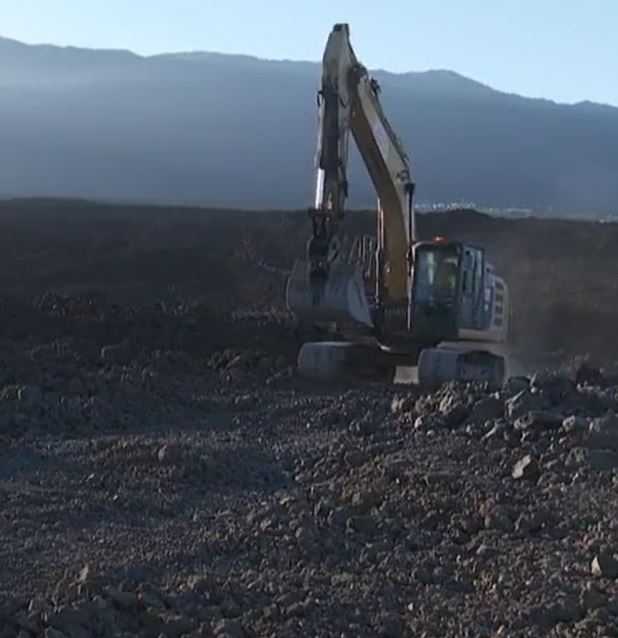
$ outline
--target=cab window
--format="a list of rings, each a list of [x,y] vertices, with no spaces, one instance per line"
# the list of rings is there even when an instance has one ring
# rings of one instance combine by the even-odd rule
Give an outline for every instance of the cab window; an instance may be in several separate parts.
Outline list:
[[[419,251],[415,267],[416,301],[420,303],[438,300],[452,300],[456,297],[458,281],[458,255],[454,252],[441,249]]]

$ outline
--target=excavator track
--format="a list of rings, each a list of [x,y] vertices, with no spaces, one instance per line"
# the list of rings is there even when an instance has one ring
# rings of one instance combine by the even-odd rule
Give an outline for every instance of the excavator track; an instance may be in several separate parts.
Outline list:
[[[424,389],[431,391],[438,389],[443,384],[451,381],[484,383],[494,390],[498,390],[504,383],[506,365],[504,357],[482,350],[474,350],[439,348],[430,348],[421,351],[418,361],[418,383]]]

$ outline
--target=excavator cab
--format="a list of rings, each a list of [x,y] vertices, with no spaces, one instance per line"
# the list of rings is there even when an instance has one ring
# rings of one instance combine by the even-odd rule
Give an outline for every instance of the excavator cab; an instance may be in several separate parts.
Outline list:
[[[456,340],[460,335],[461,330],[482,330],[485,326],[484,288],[485,258],[484,252],[480,249],[457,242],[445,242],[441,237],[433,241],[416,244],[409,315],[409,329],[413,336],[421,340]]]

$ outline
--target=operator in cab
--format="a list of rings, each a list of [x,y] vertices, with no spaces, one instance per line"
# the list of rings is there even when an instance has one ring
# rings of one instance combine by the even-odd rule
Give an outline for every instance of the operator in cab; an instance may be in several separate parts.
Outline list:
[[[434,282],[440,296],[447,297],[453,296],[456,290],[458,269],[456,262],[444,258],[439,265],[436,274]]]

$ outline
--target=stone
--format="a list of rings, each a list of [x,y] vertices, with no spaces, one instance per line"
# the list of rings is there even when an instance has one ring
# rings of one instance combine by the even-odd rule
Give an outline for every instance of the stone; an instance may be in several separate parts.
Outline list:
[[[606,383],[606,379],[599,369],[587,366],[588,365],[581,365],[576,372],[575,377],[575,383],[578,385],[587,385],[599,387],[605,387]]]
[[[591,470],[601,472],[610,471],[618,467],[618,453],[613,450],[592,449],[587,451],[587,464]]]
[[[591,565],[591,572],[593,576],[614,579],[618,578],[618,561],[615,556],[611,551],[605,549],[600,551],[593,559]]]
[[[214,588],[215,584],[214,579],[200,574],[194,574],[187,578],[187,586],[189,590],[196,594],[203,595],[209,593]]]
[[[507,532],[512,532],[514,528],[513,522],[504,508],[498,506],[489,510],[484,517],[484,525],[486,529],[492,529]]]
[[[456,394],[449,394],[440,401],[439,410],[447,426],[452,428],[456,427],[466,419],[469,413],[469,409]]]
[[[391,412],[394,414],[403,414],[408,413],[413,411],[415,407],[416,399],[413,397],[394,397],[391,403]]]
[[[77,578],[77,582],[84,585],[90,582],[92,578],[92,572],[90,567],[87,563],[80,571]]]
[[[379,635],[384,638],[399,638],[404,634],[405,628],[405,624],[401,617],[395,614],[388,614],[382,618],[380,624]]]
[[[618,452],[618,416],[612,414],[607,416],[595,419],[591,422],[583,442],[586,447],[596,449],[611,449]]]
[[[604,592],[599,589],[592,583],[587,583],[582,592],[580,598],[580,603],[583,609],[588,611],[607,606],[608,601],[608,597]]]
[[[353,467],[358,467],[366,463],[370,459],[370,455],[366,451],[358,449],[347,451],[344,455],[344,461],[348,466]]]
[[[537,374],[532,377],[530,385],[546,398],[552,405],[556,405],[565,400],[570,395],[576,392],[576,386],[574,381],[568,377],[557,373],[552,373],[548,374]]]
[[[588,421],[584,418],[579,416],[571,415],[565,418],[564,418],[561,425],[561,429],[566,433],[571,433],[584,432],[588,426]]]
[[[237,638],[245,638],[245,632],[241,624],[236,621],[226,619],[220,621],[214,628],[214,634],[216,637]]]
[[[559,428],[562,423],[562,417],[547,411],[537,410],[529,412],[515,420],[514,425],[514,429],[522,431],[532,431],[553,430]]]
[[[376,529],[376,524],[373,518],[368,515],[362,515],[360,516],[351,516],[346,522],[346,526],[348,530],[367,535],[372,534]]]
[[[502,392],[507,396],[512,397],[524,391],[529,390],[530,385],[530,381],[527,377],[521,376],[517,376],[511,377],[505,382]]]
[[[515,421],[520,418],[531,412],[541,410],[545,403],[542,397],[537,393],[533,393],[529,390],[523,390],[505,402],[505,408],[506,415],[511,421]]]
[[[483,398],[475,403],[467,419],[471,423],[483,423],[487,421],[492,421],[501,417],[504,413],[504,403],[494,396],[489,396]]]
[[[43,399],[43,394],[38,386],[30,385],[21,386],[18,390],[18,400],[26,406],[31,407],[41,403]]]
[[[478,533],[483,527],[483,522],[480,516],[472,514],[473,515],[464,515],[461,520],[460,523],[461,528],[467,533],[471,535]]]
[[[194,628],[194,624],[190,619],[177,616],[165,620],[161,627],[161,632],[168,638],[178,638],[191,632]]]
[[[503,439],[507,431],[507,426],[504,421],[500,420],[495,423],[491,429],[484,434],[481,438],[482,441],[490,441]]]
[[[78,626],[87,627],[90,619],[88,613],[77,609],[64,608],[48,616],[48,622],[49,625],[66,633],[70,634],[72,633],[67,629],[72,626]]]
[[[588,463],[589,454],[589,450],[584,448],[578,447],[570,450],[566,456],[565,461],[565,467],[571,470],[575,470],[587,467]]]
[[[445,420],[434,414],[430,414],[428,415],[424,415],[417,417],[414,423],[414,429],[422,432],[434,430],[441,430],[445,428],[446,426]]]
[[[136,597],[133,593],[129,592],[120,591],[114,590],[109,591],[109,597],[113,604],[118,608],[126,610],[130,610],[134,608],[137,601]]]
[[[165,609],[165,604],[163,600],[154,592],[148,591],[144,591],[139,594],[138,598],[146,607],[158,609]]]
[[[51,605],[48,600],[42,597],[38,596],[30,600],[27,608],[29,612],[33,612],[41,614],[50,610],[51,609]]]
[[[531,455],[525,455],[523,458],[516,462],[512,469],[512,477],[517,480],[519,479],[530,480],[536,480],[539,475],[539,468],[537,460]]]
[[[171,465],[179,463],[182,459],[182,455],[180,450],[177,446],[173,445],[168,445],[166,444],[159,449],[157,453],[157,458],[161,464]]]
[[[101,348],[100,355],[101,360],[109,364],[125,365],[129,363],[133,357],[132,356],[132,349],[127,343],[117,344],[107,345]]]
[[[521,533],[534,533],[539,531],[546,527],[550,522],[550,516],[545,511],[537,511],[529,513],[522,513],[517,519],[515,523],[515,530]]]

